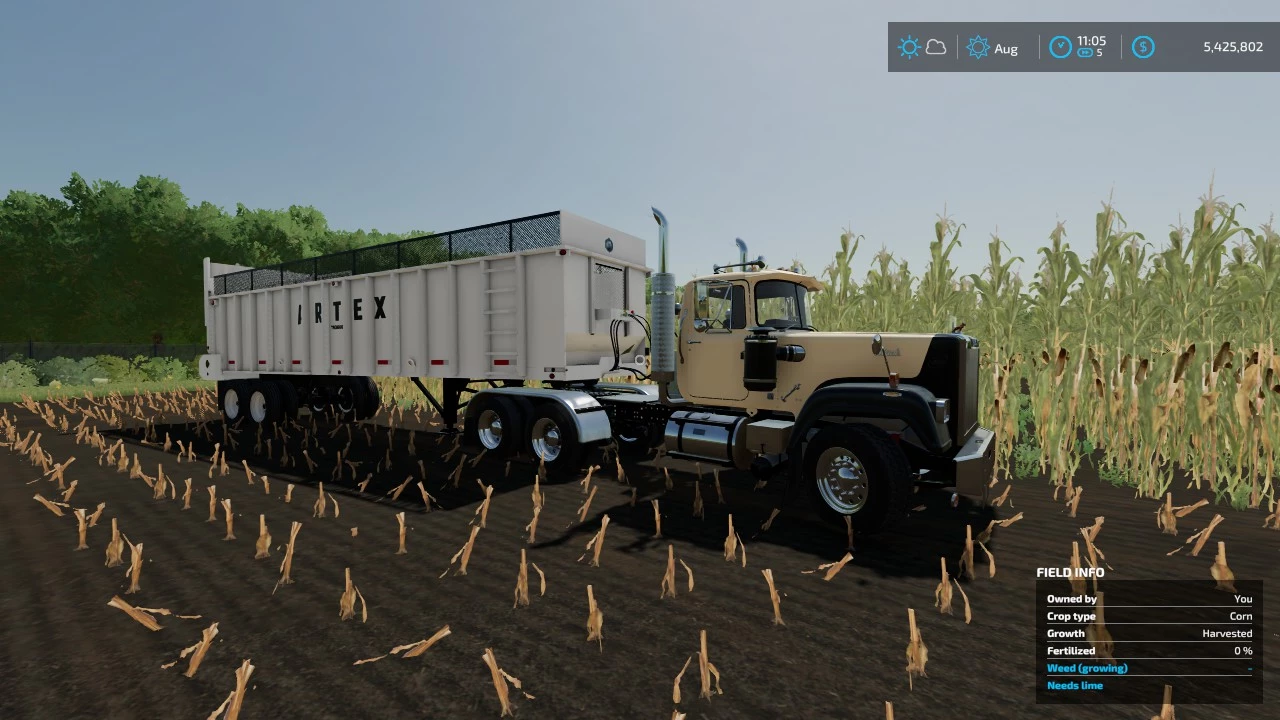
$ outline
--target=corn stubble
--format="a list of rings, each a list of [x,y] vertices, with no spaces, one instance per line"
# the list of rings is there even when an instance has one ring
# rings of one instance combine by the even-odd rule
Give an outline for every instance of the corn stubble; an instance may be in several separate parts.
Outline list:
[[[367,605],[360,590],[352,583],[350,567],[345,569],[345,583],[344,590],[340,598],[340,610],[339,619],[345,621],[355,617],[355,602],[359,601],[361,608],[361,623],[367,622]]]
[[[1225,542],[1219,541],[1217,544],[1217,554],[1214,562],[1210,569],[1211,575],[1216,582],[1216,589],[1232,592],[1236,592],[1234,585],[1235,576],[1227,565]]]
[[[1096,601],[1094,614],[1095,619],[1085,627],[1086,639],[1094,650],[1094,656],[1111,665],[1114,661],[1114,641],[1105,624],[1104,601],[1104,592],[1095,592]]]
[[[291,576],[292,563],[295,546],[296,538],[302,526],[301,522],[293,521],[288,542],[286,547],[285,554],[280,567],[281,576],[273,589],[272,594],[274,595],[276,591],[282,585],[292,584],[294,582]]]
[[[226,529],[226,534],[223,540],[236,540],[233,530],[233,520],[234,516],[232,512],[232,501],[228,498],[221,501],[224,510]]]
[[[1173,687],[1165,684],[1163,692],[1163,700],[1161,709],[1158,715],[1153,716],[1150,720],[1176,720],[1174,706],[1172,702],[1172,697]]]
[[[88,549],[86,541],[87,525],[87,517],[84,509],[75,509],[74,513],[77,523],[78,543],[75,549],[76,551]]]
[[[603,547],[606,532],[610,519],[607,514],[602,516],[602,520],[600,529],[586,545],[586,551],[578,559],[579,562],[586,558],[587,553],[592,553],[591,567],[600,567],[600,557]]]
[[[913,689],[915,677],[927,677],[926,668],[928,656],[927,647],[924,643],[916,622],[915,609],[909,608],[908,613],[910,636],[909,644],[906,650],[907,664],[906,670],[909,678],[909,689]]]
[[[108,606],[119,609],[124,612],[140,624],[150,630],[155,631],[162,629],[155,617],[151,614],[142,609],[136,608],[129,603],[118,596],[114,596],[107,604]]]
[[[467,574],[467,568],[474,546],[475,541],[480,528],[473,525],[468,539],[459,551],[451,558],[449,567],[439,576],[442,578],[446,576],[453,567],[455,563],[459,565],[456,574],[464,576]]]
[[[492,682],[501,705],[501,717],[514,716],[514,710],[510,701],[510,686],[519,690],[529,699],[535,699],[532,695],[523,691],[521,681],[506,672],[499,666],[491,648],[486,648],[483,657],[486,666],[490,669]]]
[[[140,591],[140,577],[142,569],[143,547],[143,543],[133,544],[125,537],[124,539],[130,549],[130,565],[126,572],[126,576],[130,582],[129,586],[124,593],[128,594],[132,594]]]
[[[394,647],[386,654],[355,661],[354,666],[375,662],[385,658],[389,655],[398,655],[402,658],[414,658],[423,654],[431,647],[447,636],[451,634],[450,626],[446,625],[427,639]]]
[[[595,597],[592,584],[587,586],[588,606],[588,613],[587,626],[588,634],[587,641],[597,641],[600,650],[602,651],[603,636],[602,632],[603,620],[603,614],[599,607]]]
[[[773,575],[771,569],[763,569],[762,573],[765,578],[769,591],[773,612],[773,623],[776,625],[785,625],[780,612],[780,596],[775,586]]]
[[[208,720],[218,720],[221,714],[220,720],[238,720],[248,686],[249,679],[255,668],[247,658],[236,671],[236,687],[223,703],[209,716]]]
[[[254,559],[264,559],[270,556],[269,550],[272,538],[268,531],[265,519],[265,514],[260,514],[259,519],[259,536],[256,542]]]

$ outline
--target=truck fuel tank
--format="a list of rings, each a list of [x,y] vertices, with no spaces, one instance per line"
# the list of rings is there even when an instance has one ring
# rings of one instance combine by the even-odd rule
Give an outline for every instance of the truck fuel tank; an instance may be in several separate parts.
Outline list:
[[[667,422],[664,442],[667,454],[671,456],[705,461],[735,467],[735,458],[742,456],[745,444],[742,428],[747,418],[743,416],[726,415],[690,410],[673,412]]]

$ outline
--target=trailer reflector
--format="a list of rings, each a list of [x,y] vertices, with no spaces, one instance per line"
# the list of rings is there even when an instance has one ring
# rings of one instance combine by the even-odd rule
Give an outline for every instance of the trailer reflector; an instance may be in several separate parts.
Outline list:
[[[291,361],[292,366],[293,365],[299,365],[301,364],[301,360],[295,359]]]
[[[378,365],[389,365],[389,360],[384,359],[380,359],[376,361]]]
[[[335,359],[331,361],[332,366],[333,365],[341,365],[343,361],[339,359]]]
[[[430,359],[430,365],[435,366],[442,366],[447,365],[447,361],[442,359]]]
[[[259,360],[258,363],[259,365],[263,365],[267,364],[267,361],[265,360]]]
[[[236,361],[234,360],[228,360],[228,364],[232,365],[236,364]]]
[[[495,359],[492,363],[496,366],[506,366],[510,365],[510,359]]]

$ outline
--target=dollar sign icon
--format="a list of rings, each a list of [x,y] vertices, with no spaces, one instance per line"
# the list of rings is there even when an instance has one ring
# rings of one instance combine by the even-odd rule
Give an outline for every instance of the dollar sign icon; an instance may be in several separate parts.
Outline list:
[[[1145,35],[1141,35],[1134,38],[1131,45],[1131,51],[1134,57],[1138,59],[1144,60],[1153,56],[1155,49],[1155,41],[1149,36]]]

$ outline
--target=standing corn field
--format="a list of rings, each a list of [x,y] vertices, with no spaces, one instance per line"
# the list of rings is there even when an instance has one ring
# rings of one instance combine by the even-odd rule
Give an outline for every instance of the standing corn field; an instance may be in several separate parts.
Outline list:
[[[880,331],[910,329],[941,332],[963,323],[967,333],[984,339],[983,368],[990,380],[981,387],[981,423],[998,430],[997,478],[1045,474],[1057,485],[1066,485],[1083,461],[1097,462],[1102,478],[1134,487],[1142,497],[1160,498],[1173,484],[1175,468],[1187,473],[1193,486],[1206,488],[1237,507],[1260,507],[1275,496],[1272,484],[1280,435],[1280,357],[1276,353],[1276,311],[1280,296],[1280,237],[1269,222],[1256,229],[1244,227],[1236,216],[1240,209],[1215,196],[1211,185],[1195,210],[1191,226],[1174,225],[1165,248],[1156,248],[1140,233],[1131,230],[1109,200],[1096,216],[1093,251],[1086,259],[1069,246],[1065,224],[1057,223],[1041,249],[1032,281],[1026,284],[1012,266],[1024,258],[1006,256],[1007,245],[995,234],[988,245],[988,263],[980,273],[958,278],[949,256],[959,242],[961,227],[944,216],[935,224],[928,265],[918,277],[884,249],[875,255],[862,283],[855,281],[854,257],[862,237],[845,232],[834,261],[825,271],[826,291],[816,296],[813,315],[822,330]]]

